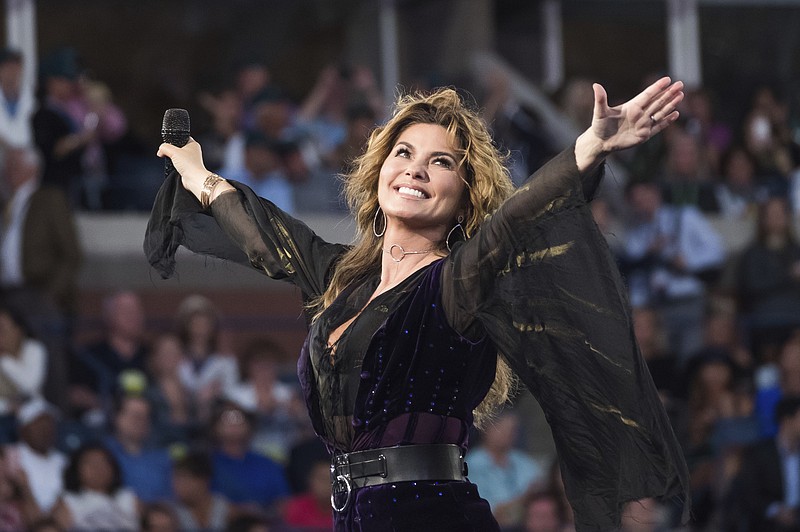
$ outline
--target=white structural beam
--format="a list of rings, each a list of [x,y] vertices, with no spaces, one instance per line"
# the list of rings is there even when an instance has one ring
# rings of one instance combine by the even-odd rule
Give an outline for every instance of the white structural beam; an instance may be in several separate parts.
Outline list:
[[[702,85],[701,56],[697,0],[666,0],[667,14],[668,57],[669,71],[674,78],[683,80],[687,87],[698,87]]]
[[[5,0],[6,22],[6,46],[18,50],[23,54],[24,60],[23,87],[34,87],[36,79],[38,50],[37,45],[36,0]]]
[[[564,50],[562,21],[561,0],[545,0],[541,5],[543,45],[542,50],[543,55],[542,62],[542,87],[549,92],[555,91],[562,86],[565,77],[564,56]]]
[[[379,13],[381,68],[381,78],[383,94],[387,102],[394,102],[394,92],[400,81],[400,68],[396,0],[381,0]]]

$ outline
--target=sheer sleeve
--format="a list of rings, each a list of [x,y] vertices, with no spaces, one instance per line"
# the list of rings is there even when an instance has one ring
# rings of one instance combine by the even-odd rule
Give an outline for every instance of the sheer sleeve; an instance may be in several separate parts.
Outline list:
[[[541,404],[553,433],[567,494],[573,507],[578,531],[617,529],[625,502],[647,497],[683,499],[685,519],[689,512],[688,475],[683,456],[635,341],[626,290],[607,245],[592,218],[587,204],[602,176],[602,169],[584,176],[579,174],[572,147],[559,155],[530,178],[481,228],[468,242],[455,248],[443,273],[443,303],[452,325],[461,331],[478,326],[488,334],[519,377]]]
[[[150,263],[165,279],[174,274],[176,250],[181,245],[196,253],[220,258],[258,269],[273,279],[284,279],[297,285],[307,298],[321,295],[325,288],[332,265],[347,246],[325,242],[304,224],[282,211],[269,201],[258,197],[249,187],[234,181],[229,181],[237,191],[220,195],[214,202],[210,210],[203,210],[195,197],[181,186],[176,172],[168,176],[157,195],[145,234],[144,249]]]

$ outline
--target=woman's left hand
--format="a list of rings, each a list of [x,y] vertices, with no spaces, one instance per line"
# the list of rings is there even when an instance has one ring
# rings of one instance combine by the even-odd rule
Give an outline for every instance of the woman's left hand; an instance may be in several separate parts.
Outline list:
[[[581,170],[586,170],[600,162],[607,154],[642,144],[677,120],[679,115],[677,107],[684,97],[682,81],[671,82],[670,77],[663,77],[630,100],[618,106],[610,107],[605,89],[599,84],[593,85],[595,99],[592,124],[589,129],[581,135],[576,143],[576,159]]]

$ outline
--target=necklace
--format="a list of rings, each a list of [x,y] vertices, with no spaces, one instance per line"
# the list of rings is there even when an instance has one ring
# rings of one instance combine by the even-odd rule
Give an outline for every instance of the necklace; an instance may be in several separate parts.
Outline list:
[[[426,250],[410,251],[406,251],[401,245],[397,244],[392,244],[389,249],[383,249],[383,252],[389,255],[393,261],[398,263],[402,261],[406,255],[410,255],[425,254],[429,253],[435,250],[437,248],[431,248]]]

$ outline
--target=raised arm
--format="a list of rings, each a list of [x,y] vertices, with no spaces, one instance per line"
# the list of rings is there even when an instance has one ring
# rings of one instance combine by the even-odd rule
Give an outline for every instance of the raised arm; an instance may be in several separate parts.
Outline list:
[[[675,495],[685,501],[684,521],[689,512],[688,473],[682,453],[636,344],[625,286],[607,246],[587,207],[605,155],[643,142],[678,118],[674,108],[682,97],[680,86],[664,78],[627,103],[608,108],[604,89],[596,84],[594,122],[570,150],[563,152],[539,171],[491,217],[469,241],[454,250],[443,273],[443,303],[451,325],[470,336],[486,333],[542,407],[553,433],[567,495],[572,505],[577,530],[617,530],[625,502],[650,497],[665,499]]]
[[[255,268],[275,279],[285,279],[297,285],[307,297],[315,297],[321,294],[324,290],[331,265],[345,247],[325,242],[304,224],[282,211],[266,199],[257,197],[247,186],[216,176],[204,167],[200,145],[192,140],[182,149],[165,143],[159,148],[158,155],[171,158],[176,171],[168,176],[156,199],[145,236],[145,251],[151,264],[166,278],[174,272],[174,255],[178,246],[182,245],[194,252],[214,256]]]

